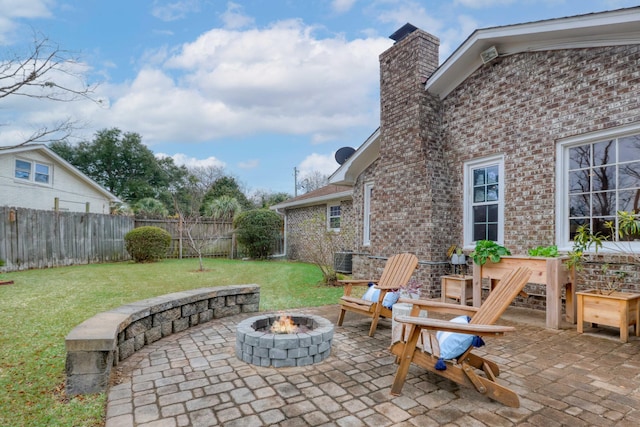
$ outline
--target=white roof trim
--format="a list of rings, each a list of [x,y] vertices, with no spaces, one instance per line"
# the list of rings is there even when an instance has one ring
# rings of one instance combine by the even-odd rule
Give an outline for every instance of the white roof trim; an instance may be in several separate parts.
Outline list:
[[[79,179],[98,191],[113,202],[118,203],[122,201],[116,196],[104,188],[100,185],[57,154],[52,150],[46,146],[41,144],[29,144],[19,147],[7,148],[0,149],[0,155],[8,153],[19,153],[31,151],[43,151],[45,154],[53,159]]]
[[[483,64],[479,54],[492,46],[496,47],[500,56],[509,55],[522,52],[635,44],[640,43],[640,6],[612,11],[520,24],[476,30],[432,75],[425,84],[427,90],[443,99]]]
[[[378,128],[373,134],[369,136],[365,142],[329,177],[329,184],[346,185],[354,185],[359,175],[372,163],[378,158],[379,154],[380,140],[380,129]]]
[[[338,192],[315,197],[308,198],[289,202],[283,202],[273,206],[271,208],[275,210],[286,209],[295,207],[296,208],[308,206],[318,205],[327,202],[331,201],[344,200],[348,200],[352,199],[353,190],[348,190],[346,191]]]

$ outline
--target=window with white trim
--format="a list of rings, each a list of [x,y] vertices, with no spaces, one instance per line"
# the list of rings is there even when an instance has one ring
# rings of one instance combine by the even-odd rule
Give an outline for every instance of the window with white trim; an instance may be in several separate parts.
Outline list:
[[[464,227],[465,245],[472,245],[479,240],[491,240],[503,244],[504,218],[504,195],[503,158],[499,156],[465,163],[464,180]]]
[[[20,159],[16,159],[14,177],[20,179],[41,184],[50,184],[51,166],[41,163]]]
[[[341,213],[341,205],[330,205],[327,207],[328,229],[335,231],[340,231]]]
[[[371,201],[373,193],[373,183],[365,183],[364,188],[363,227],[363,246],[370,246],[370,240],[371,236],[370,232],[371,216]]]
[[[587,224],[592,233],[600,232],[611,240],[619,238],[617,233],[612,234],[610,229],[604,223],[612,221],[617,231],[617,211],[640,212],[640,130],[636,129],[633,133],[611,133],[605,136],[601,134],[585,138],[581,141],[569,141],[560,145],[559,173],[562,177],[559,200],[559,244],[569,246],[579,226]]]

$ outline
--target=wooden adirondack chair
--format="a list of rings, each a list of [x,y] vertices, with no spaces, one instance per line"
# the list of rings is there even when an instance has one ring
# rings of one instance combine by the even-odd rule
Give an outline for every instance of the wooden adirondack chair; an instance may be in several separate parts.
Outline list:
[[[393,291],[406,286],[411,276],[418,265],[418,259],[415,255],[407,253],[395,255],[389,258],[386,263],[382,274],[379,280],[362,279],[344,280],[338,282],[344,286],[344,294],[340,299],[341,309],[337,325],[342,326],[346,311],[350,311],[368,316],[372,318],[369,334],[370,337],[374,336],[377,326],[380,317],[391,318],[392,314],[391,309],[383,306],[382,302],[389,291]],[[367,286],[371,281],[375,284],[376,289],[380,289],[379,297],[377,302],[365,300],[361,298],[351,296],[352,294],[353,286]]]
[[[503,278],[491,292],[481,307],[465,307],[461,305],[422,300],[400,299],[400,302],[413,303],[412,316],[398,316],[394,319],[408,328],[407,334],[401,332],[400,337],[406,340],[394,343],[389,350],[399,358],[399,363],[391,390],[391,394],[400,395],[411,363],[415,364],[461,385],[475,388],[479,392],[488,397],[511,407],[519,407],[519,399],[516,393],[496,382],[499,371],[497,364],[472,353],[473,345],[469,347],[464,353],[455,359],[445,361],[446,370],[437,369],[438,351],[429,349],[437,346],[436,331],[444,331],[481,336],[501,336],[508,332],[515,331],[514,327],[493,325],[522,290],[531,276],[531,270],[525,266],[514,270]],[[430,313],[445,313],[453,315],[468,315],[472,318],[468,324],[455,323],[445,320],[416,317],[420,309],[426,309]],[[422,340],[423,350],[417,348],[418,342]],[[484,376],[479,375],[477,370],[484,371]]]

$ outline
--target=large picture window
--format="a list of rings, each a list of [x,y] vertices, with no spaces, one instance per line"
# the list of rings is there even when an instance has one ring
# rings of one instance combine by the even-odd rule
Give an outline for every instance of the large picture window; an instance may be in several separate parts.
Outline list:
[[[465,165],[465,211],[464,215],[465,233],[465,245],[472,245],[479,240],[490,240],[502,243],[504,223],[503,216],[504,185],[503,172],[503,161],[502,156],[470,162]]]
[[[617,229],[617,211],[640,212],[640,133],[584,143],[567,145],[564,150],[566,161],[566,199],[567,213],[565,219],[568,223],[568,240],[572,240],[579,226],[587,225],[593,233],[599,232],[607,236],[611,240],[617,238],[617,233],[612,234],[610,229],[604,223],[611,221]]]

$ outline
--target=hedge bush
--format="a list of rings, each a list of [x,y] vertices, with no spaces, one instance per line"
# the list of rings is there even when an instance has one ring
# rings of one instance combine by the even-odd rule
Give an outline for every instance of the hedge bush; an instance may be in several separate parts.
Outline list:
[[[251,258],[267,258],[271,253],[272,248],[279,238],[282,225],[282,220],[280,216],[272,210],[266,209],[257,209],[240,213],[234,220],[234,225],[238,242],[246,247],[248,253]]]
[[[170,246],[171,242],[171,235],[165,230],[161,228],[152,226],[145,226],[136,228],[127,233],[124,237],[127,251],[134,261],[138,263],[147,262],[152,262],[165,257]]]

